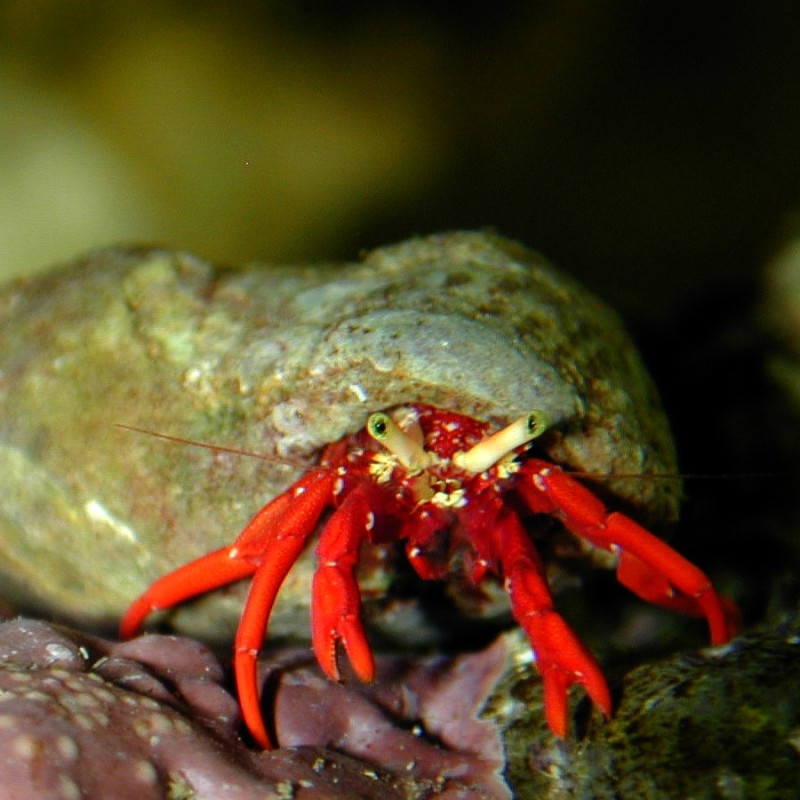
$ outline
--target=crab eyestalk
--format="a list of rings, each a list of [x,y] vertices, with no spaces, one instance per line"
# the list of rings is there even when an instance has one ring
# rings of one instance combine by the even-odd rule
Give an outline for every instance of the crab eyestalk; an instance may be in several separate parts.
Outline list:
[[[458,452],[453,455],[452,461],[455,466],[468,472],[475,474],[482,473],[521,446],[543,434],[549,426],[549,419],[543,411],[533,411],[475,445],[466,452]]]
[[[413,435],[414,431],[406,432],[387,414],[383,412],[376,412],[369,416],[367,423],[367,430],[370,435],[381,444],[411,473],[424,470],[431,462],[431,455],[425,451],[424,447],[418,436]]]

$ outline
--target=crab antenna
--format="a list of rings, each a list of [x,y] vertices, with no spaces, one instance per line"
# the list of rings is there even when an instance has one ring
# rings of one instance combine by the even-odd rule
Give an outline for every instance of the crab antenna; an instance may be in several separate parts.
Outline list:
[[[452,461],[455,466],[468,472],[475,474],[482,473],[517,448],[544,433],[550,425],[546,414],[541,411],[534,411],[521,418],[475,445],[466,452],[458,452],[453,455]]]
[[[395,423],[389,415],[383,412],[377,412],[370,415],[367,422],[367,430],[369,434],[395,456],[406,469],[412,470],[423,469],[428,463],[428,455],[417,438],[407,433]]]

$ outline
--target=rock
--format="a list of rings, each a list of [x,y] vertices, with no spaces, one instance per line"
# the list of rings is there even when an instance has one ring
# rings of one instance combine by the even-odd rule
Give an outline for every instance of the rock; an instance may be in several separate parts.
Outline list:
[[[14,800],[147,800],[166,797],[187,800],[286,800],[347,800],[355,797],[378,800],[505,800],[511,795],[499,773],[504,759],[494,724],[475,717],[504,663],[502,643],[481,653],[455,658],[436,657],[416,662],[393,659],[381,663],[379,684],[372,688],[340,686],[324,679],[297,652],[274,659],[268,670],[274,683],[275,725],[283,749],[255,753],[239,739],[237,704],[222,684],[223,670],[205,646],[181,637],[151,635],[122,644],[56,628],[36,620],[19,619],[0,624],[0,760],[4,764],[0,796]]]
[[[523,662],[510,672],[497,685],[485,712],[501,724],[507,755],[507,777],[516,797],[555,800],[664,800],[687,797],[696,800],[749,800],[794,798],[800,769],[800,617],[773,629],[747,634],[724,646],[682,654],[631,669],[616,688],[618,706],[611,720],[605,721],[582,699],[575,708],[576,727],[582,732],[577,739],[557,740],[549,734],[541,714],[541,690],[532,665]],[[517,651],[524,653],[525,641],[521,640]]]

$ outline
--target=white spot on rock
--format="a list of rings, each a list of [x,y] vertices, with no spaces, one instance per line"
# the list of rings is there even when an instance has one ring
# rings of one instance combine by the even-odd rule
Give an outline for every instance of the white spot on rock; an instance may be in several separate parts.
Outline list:
[[[11,750],[13,754],[22,759],[27,760],[31,760],[44,751],[42,744],[38,738],[30,734],[23,733],[15,737],[11,744]]]
[[[348,387],[349,391],[353,393],[360,402],[366,402],[369,396],[365,389],[359,384],[351,383]]]
[[[79,800],[83,795],[78,785],[69,777],[65,775],[61,775],[59,778],[59,800]]]
[[[73,655],[73,651],[65,645],[57,642],[47,643],[44,649],[49,659],[49,664],[62,661],[67,661],[71,659]]]
[[[156,770],[152,764],[145,760],[139,760],[134,766],[134,778],[140,782],[150,786],[156,786],[158,779],[158,775]]]
[[[138,537],[133,529],[110,513],[99,501],[93,499],[85,502],[84,509],[88,517],[93,521],[103,524],[113,531],[116,535],[132,542],[138,542]]]
[[[79,754],[79,747],[75,740],[71,737],[65,734],[61,734],[55,738],[54,747],[55,751],[66,761],[75,761]]]

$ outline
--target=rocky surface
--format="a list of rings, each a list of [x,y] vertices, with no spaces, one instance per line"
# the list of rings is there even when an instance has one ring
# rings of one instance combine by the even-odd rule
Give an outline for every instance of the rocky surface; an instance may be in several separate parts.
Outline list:
[[[582,701],[575,709],[578,737],[563,741],[549,736],[539,711],[540,686],[532,667],[524,664],[509,672],[497,686],[487,712],[500,721],[506,748],[508,780],[517,797],[556,800],[669,800],[676,797],[703,800],[788,799],[795,796],[800,765],[800,617],[776,627],[737,638],[728,645],[678,655],[631,669],[613,687],[618,705],[612,718],[605,722]]]
[[[0,797],[27,800],[161,798],[243,800],[254,798],[384,798],[399,800],[506,800],[512,798],[668,800],[677,797],[719,800],[793,797],[800,758],[800,620],[745,636],[724,647],[686,653],[634,668],[613,684],[618,707],[608,721],[581,699],[573,705],[574,736],[567,740],[554,739],[543,721],[541,687],[524,637],[515,631],[479,653],[455,657],[381,658],[376,683],[368,687],[348,677],[342,685],[323,679],[307,650],[269,651],[261,661],[265,708],[280,749],[260,753],[241,738],[238,711],[218,661],[200,643],[179,637],[149,635],[123,645],[28,619],[0,623],[0,759],[5,764]]]
[[[379,683],[373,688],[339,686],[321,678],[306,654],[288,653],[264,669],[273,686],[274,726],[282,749],[263,753],[248,747],[239,737],[238,705],[224,686],[221,665],[203,645],[185,638],[152,635],[121,644],[57,628],[36,620],[19,619],[0,624],[0,760],[3,764],[0,797],[12,800],[150,800],[248,800],[252,798],[346,800],[351,798],[500,800],[511,796],[500,774],[504,758],[495,726],[475,717],[505,662],[502,642],[482,653],[453,659],[391,660],[382,663]]]

